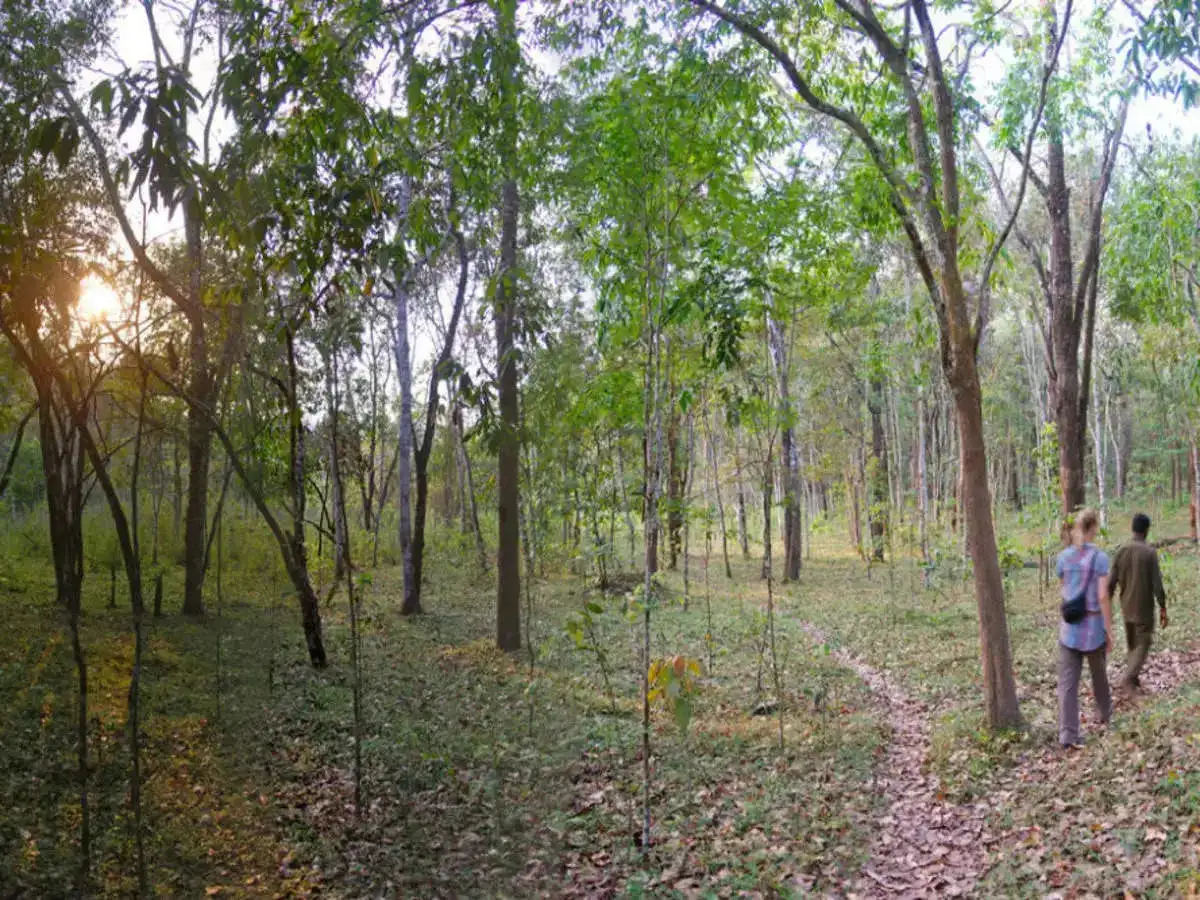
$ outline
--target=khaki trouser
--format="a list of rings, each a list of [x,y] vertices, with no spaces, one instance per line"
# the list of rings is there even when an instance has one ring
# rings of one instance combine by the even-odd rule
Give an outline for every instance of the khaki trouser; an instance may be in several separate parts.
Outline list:
[[[1111,714],[1111,696],[1106,668],[1106,651],[1104,646],[1087,654],[1059,643],[1058,672],[1059,742],[1064,745],[1079,743],[1079,683],[1083,660],[1087,659],[1091,673],[1094,697],[1100,721],[1107,723]]]
[[[1126,687],[1137,687],[1140,683],[1140,674],[1151,646],[1154,625],[1129,622],[1125,622],[1125,628],[1128,652],[1125,672],[1121,683]]]

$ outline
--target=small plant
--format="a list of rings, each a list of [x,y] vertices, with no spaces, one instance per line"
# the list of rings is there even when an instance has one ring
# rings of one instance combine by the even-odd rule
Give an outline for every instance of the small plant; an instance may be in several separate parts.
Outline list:
[[[599,636],[597,622],[597,618],[605,613],[604,607],[596,601],[588,601],[581,610],[569,617],[564,630],[574,641],[577,649],[590,652],[594,655],[600,668],[605,690],[611,712],[615,715],[617,711],[611,675],[611,664],[605,647]]]
[[[649,697],[652,702],[661,702],[671,714],[681,735],[686,737],[693,714],[695,697],[698,691],[698,679],[703,674],[700,660],[678,655],[667,659],[655,659],[649,667],[648,680],[651,686]]]

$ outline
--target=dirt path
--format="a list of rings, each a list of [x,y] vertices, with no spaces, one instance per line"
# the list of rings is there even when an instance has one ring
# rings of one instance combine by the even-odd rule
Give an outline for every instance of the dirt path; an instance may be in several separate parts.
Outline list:
[[[837,660],[857,673],[870,687],[887,716],[892,733],[887,755],[876,774],[875,789],[885,796],[889,809],[882,817],[867,862],[848,895],[863,898],[911,898],[937,896],[954,897],[969,894],[986,866],[988,844],[994,842],[985,828],[991,805],[986,801],[968,805],[956,805],[941,798],[938,778],[923,771],[930,744],[930,711],[927,705],[910,697],[892,678],[869,665],[844,648],[831,650]],[[827,635],[815,626],[804,624],[803,629],[817,642],[828,643]]]
[[[853,898],[913,898],[935,896],[954,897],[971,895],[989,866],[989,851],[1012,841],[1013,834],[993,834],[986,822],[996,803],[1011,795],[1016,782],[1053,780],[1065,760],[1056,748],[1038,749],[1023,757],[989,795],[969,804],[953,804],[942,797],[938,778],[924,771],[930,746],[931,718],[929,706],[909,696],[889,675],[871,666],[843,647],[831,651],[835,658],[867,683],[887,717],[892,733],[887,753],[875,776],[875,789],[884,795],[887,805],[862,872],[846,894]],[[1135,703],[1175,690],[1184,682],[1200,679],[1200,651],[1160,650],[1152,653],[1143,674],[1143,695]],[[815,641],[828,644],[828,635],[812,624],[802,623],[803,630]],[[1109,674],[1119,678],[1119,669]]]

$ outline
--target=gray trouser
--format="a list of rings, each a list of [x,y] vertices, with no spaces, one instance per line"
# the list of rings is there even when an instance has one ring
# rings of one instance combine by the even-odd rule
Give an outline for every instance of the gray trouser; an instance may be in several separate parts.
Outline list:
[[[1087,659],[1091,672],[1094,696],[1100,720],[1107,723],[1111,714],[1111,696],[1106,667],[1106,651],[1104,646],[1087,654],[1059,643],[1058,674],[1059,740],[1063,745],[1079,742],[1079,683],[1083,660]]]

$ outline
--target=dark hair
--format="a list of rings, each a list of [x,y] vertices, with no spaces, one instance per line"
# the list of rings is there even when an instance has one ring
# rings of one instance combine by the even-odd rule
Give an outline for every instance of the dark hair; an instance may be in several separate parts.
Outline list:
[[[1084,509],[1079,512],[1076,517],[1075,524],[1081,535],[1085,535],[1095,531],[1099,523],[1099,518],[1096,512],[1090,509]]]
[[[1145,513],[1138,513],[1133,516],[1132,523],[1132,529],[1133,533],[1144,537],[1148,534],[1151,524],[1151,519]]]

